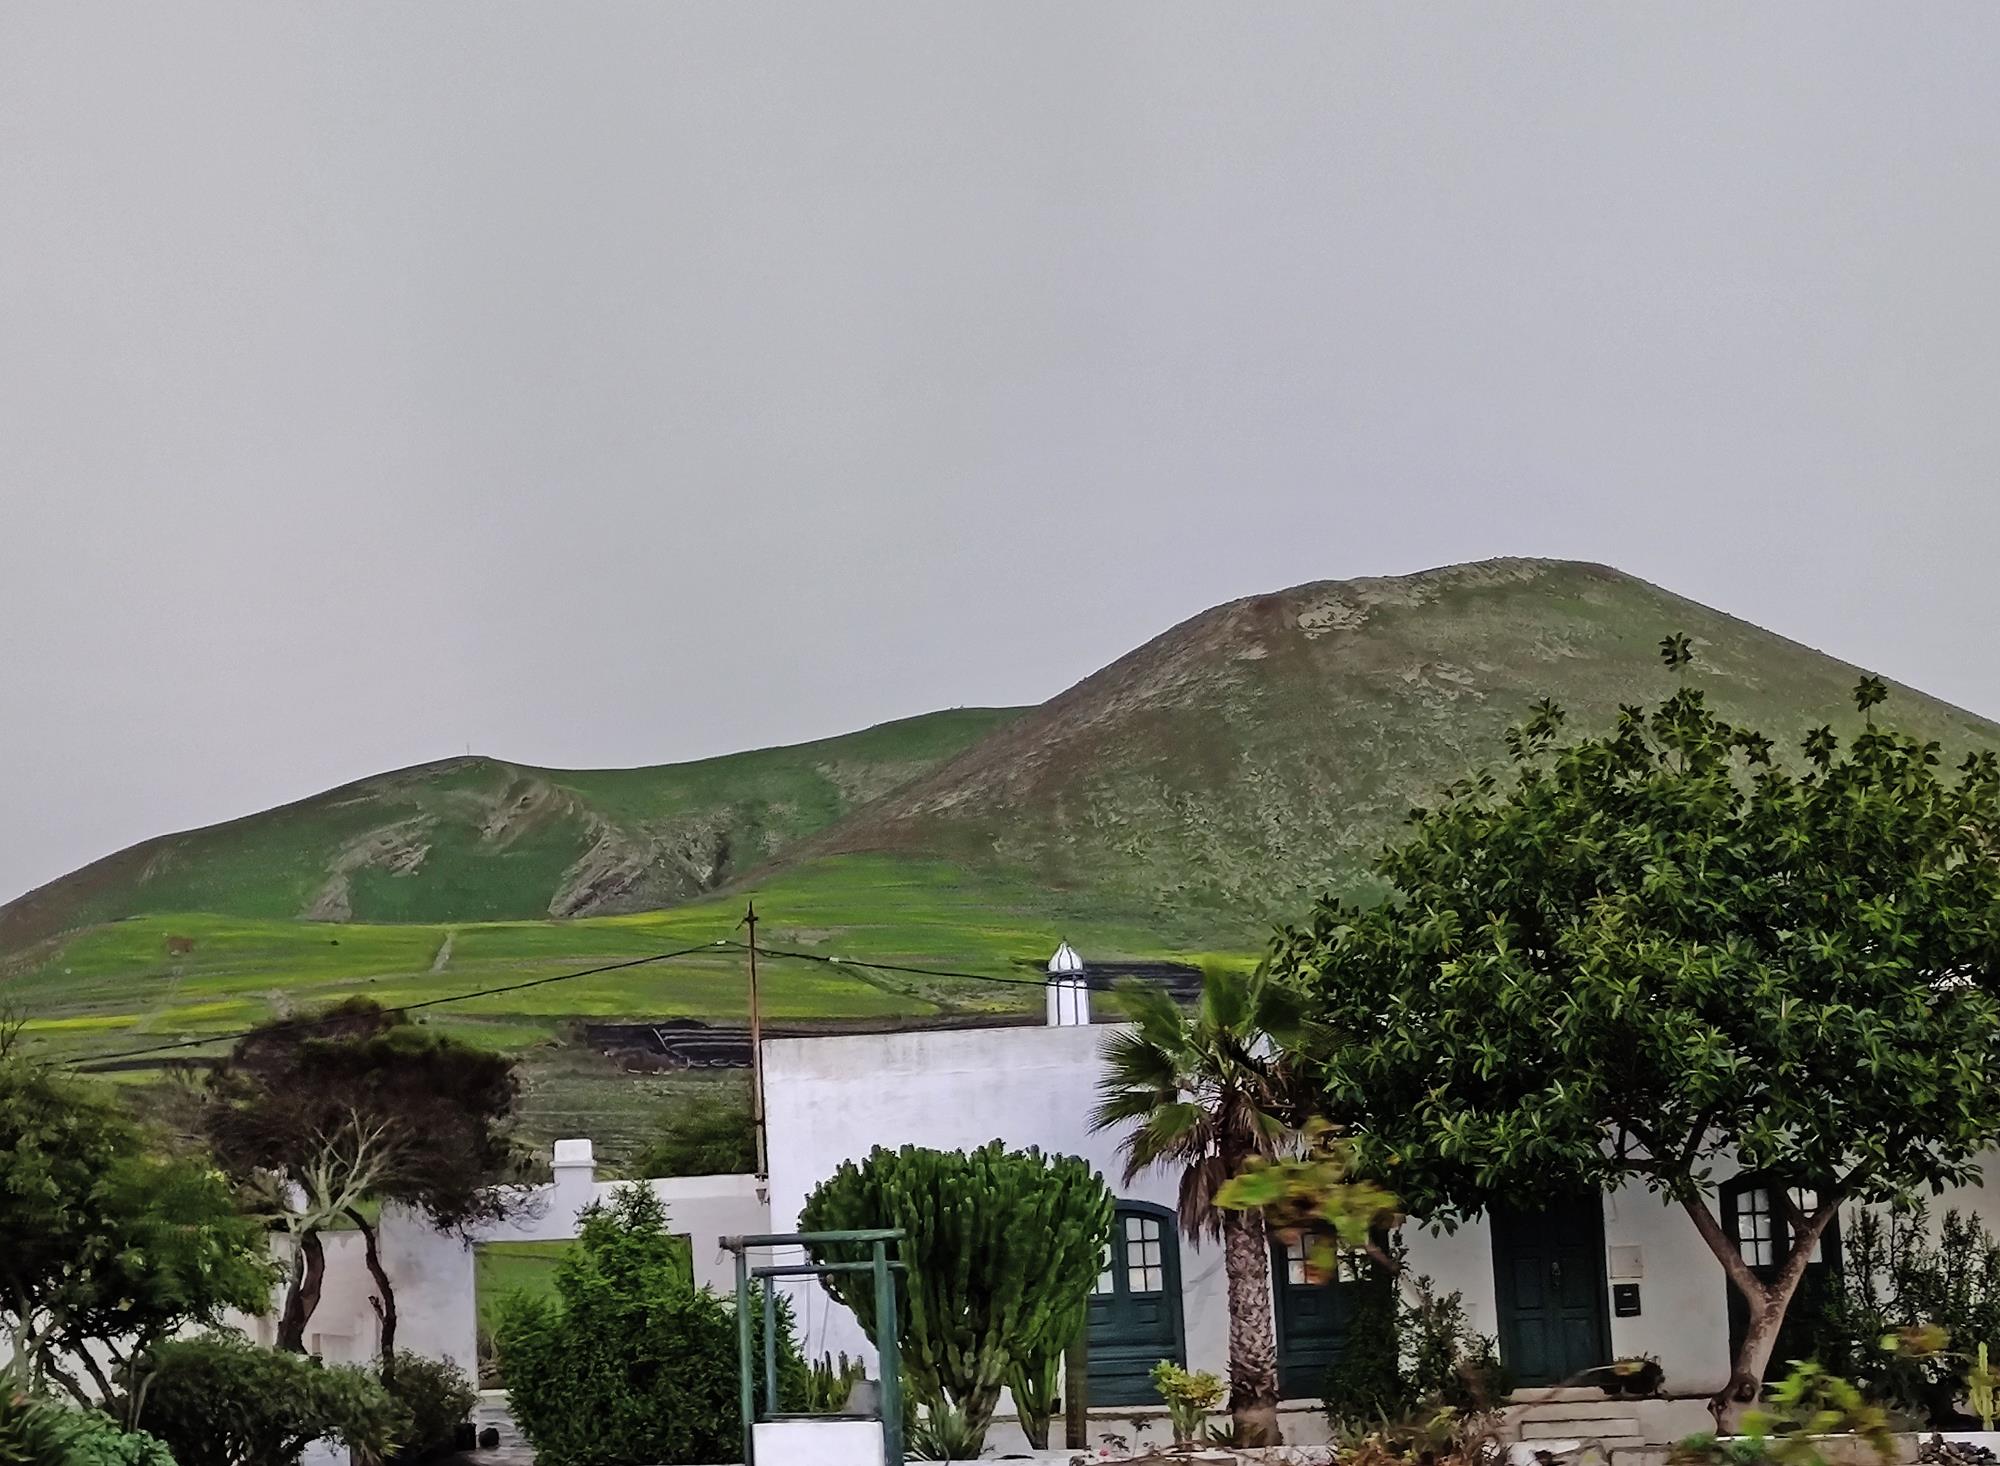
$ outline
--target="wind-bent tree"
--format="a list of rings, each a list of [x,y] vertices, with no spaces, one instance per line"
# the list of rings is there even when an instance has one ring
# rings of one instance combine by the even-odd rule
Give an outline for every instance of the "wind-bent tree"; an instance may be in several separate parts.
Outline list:
[[[1377,863],[1391,896],[1368,910],[1328,898],[1275,942],[1272,968],[1310,993],[1311,1065],[1327,1118],[1349,1127],[1363,1162],[1416,1214],[1450,1223],[1499,1202],[1530,1206],[1556,1190],[1640,1183],[1682,1207],[1747,1305],[1750,1323],[1714,1412],[1730,1424],[1759,1391],[1779,1329],[1819,1240],[1841,1207],[1974,1180],[1978,1154],[2000,1138],[2000,760],[1982,750],[1945,775],[1937,747],[1873,725],[1886,688],[1866,677],[1855,693],[1865,723],[1844,750],[1829,727],[1805,735],[1797,760],[1775,763],[1771,739],[1723,720],[1685,684],[1651,713],[1629,706],[1609,733],[1563,741],[1563,712],[1545,701],[1512,737],[1512,778],[1481,777],[1456,784]],[[1736,1164],[1767,1179],[1794,1239],[1787,1260],[1767,1282],[1741,1256],[1712,1203],[1719,1173]],[[1661,648],[1670,667],[1686,668],[1688,640],[1670,636]]]
[[[397,1317],[394,1291],[380,1257],[370,1203],[395,1202],[416,1209],[442,1230],[461,1230],[504,1214],[510,1198],[496,1187],[517,1175],[519,1164],[507,1129],[517,1092],[512,1060],[459,1041],[365,999],[352,999],[308,1020],[277,1020],[244,1037],[211,1079],[204,1128],[228,1169],[268,1197],[271,1217],[294,1240],[294,1261],[279,1329],[279,1347],[301,1352],[325,1266],[318,1233],[338,1221],[360,1230],[381,1323],[381,1357],[385,1370],[393,1366]]]
[[[0,1034],[0,1325],[7,1332],[14,1388],[27,1393],[52,1383],[85,1405],[119,1399],[118,1380],[150,1346],[187,1326],[215,1324],[228,1309],[261,1310],[273,1279],[262,1227],[239,1208],[228,1182],[204,1160],[159,1152],[111,1097],[11,1051]],[[135,1411],[144,1385],[137,1381],[124,1398]]]
[[[1189,1239],[1218,1238],[1222,1241],[1230,1317],[1230,1409],[1240,1445],[1276,1445],[1280,1439],[1277,1415],[1279,1390],[1269,1262],[1269,1237],[1263,1212],[1219,1207],[1218,1193],[1256,1161],[1274,1158],[1294,1134],[1296,1093],[1283,1045],[1298,1041],[1297,998],[1263,973],[1248,975],[1213,969],[1205,973],[1199,1006],[1186,1013],[1161,988],[1134,983],[1120,990],[1134,1026],[1110,1033],[1103,1046],[1104,1069],[1092,1129],[1131,1128],[1122,1142],[1127,1183],[1154,1166],[1179,1172],[1179,1223]]]
[[[921,1404],[961,1410],[971,1433],[982,1439],[1002,1389],[1012,1379],[1028,1382],[1028,1399],[1018,1399],[1025,1427],[1047,1439],[1046,1392],[1035,1387],[1080,1332],[1111,1234],[1114,1202],[1102,1178],[1079,1158],[1005,1149],[998,1140],[970,1153],[907,1147],[892,1152],[878,1146],[859,1164],[846,1162],[808,1197],[799,1219],[802,1232],[902,1228],[901,1258],[908,1268],[899,1285],[899,1318],[894,1321],[905,1373]],[[878,1316],[870,1273],[831,1274],[821,1280],[879,1346],[885,1321]],[[822,1260],[856,1261],[849,1247]],[[1034,1407],[1044,1411],[1037,1423],[1027,1418]]]

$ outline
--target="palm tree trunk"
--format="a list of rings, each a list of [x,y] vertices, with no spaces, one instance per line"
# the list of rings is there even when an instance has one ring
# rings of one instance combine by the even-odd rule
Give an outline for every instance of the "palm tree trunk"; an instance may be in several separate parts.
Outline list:
[[[1230,1408],[1238,1446],[1274,1446],[1282,1443],[1277,1414],[1279,1392],[1267,1232],[1261,1212],[1224,1212],[1222,1223],[1230,1321],[1229,1340]]]

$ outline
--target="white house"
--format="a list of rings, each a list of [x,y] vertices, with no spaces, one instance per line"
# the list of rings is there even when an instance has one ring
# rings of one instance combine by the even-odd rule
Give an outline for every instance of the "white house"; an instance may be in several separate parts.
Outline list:
[[[650,1180],[675,1232],[689,1238],[696,1282],[729,1292],[734,1261],[716,1245],[720,1236],[794,1231],[806,1197],[844,1161],[863,1158],[875,1145],[971,1149],[992,1140],[1082,1157],[1106,1176],[1119,1200],[1113,1255],[1091,1309],[1091,1404],[1123,1414],[1158,1403],[1146,1373],[1162,1357],[1226,1375],[1228,1319],[1221,1249],[1184,1240],[1173,1216],[1177,1176],[1157,1171],[1122,1180],[1121,1133],[1090,1130],[1107,1027],[1091,1025],[1083,964],[1066,947],[1051,966],[1046,1025],[767,1040],[762,1052],[769,1177],[727,1176]],[[1619,1357],[1652,1356],[1660,1360],[1670,1401],[1632,1407],[1623,1418],[1544,1419],[1544,1436],[1588,1424],[1592,1435],[1666,1441],[1704,1426],[1703,1402],[1727,1381],[1738,1319],[1724,1275],[1682,1210],[1634,1187],[1482,1218],[1449,1234],[1406,1228],[1412,1270],[1461,1295],[1471,1327],[1498,1340],[1503,1360],[1520,1386],[1551,1385]],[[518,1215],[467,1240],[437,1234],[415,1217],[392,1208],[381,1221],[380,1244],[400,1299],[400,1346],[474,1368],[477,1348],[477,1252],[490,1244],[574,1238],[580,1212],[619,1183],[596,1180],[588,1140],[557,1142],[553,1183],[526,1193]],[[1325,1369],[1344,1344],[1352,1283],[1309,1284],[1299,1258],[1274,1254],[1272,1303],[1292,1439],[1308,1438]],[[357,1235],[327,1235],[327,1283],[307,1342],[328,1359],[370,1359],[380,1336]],[[1723,1223],[1753,1267],[1775,1267],[1786,1244],[1768,1192],[1751,1177],[1731,1177],[1721,1185]],[[857,1323],[813,1281],[786,1282],[805,1353],[874,1356]],[[2000,1228],[2000,1190],[1980,1186],[1940,1198]],[[1839,1238],[1830,1236],[1816,1268],[1838,1267]]]
[[[1220,1247],[1190,1245],[1173,1223],[1176,1176],[1154,1171],[1124,1183],[1119,1132],[1091,1132],[1106,1027],[1079,1025],[1068,973],[1053,977],[1048,1007],[1058,1026],[785,1039],[766,1042],[764,1054],[771,1215],[775,1230],[792,1229],[807,1195],[841,1163],[879,1145],[972,1148],[992,1140],[1083,1157],[1106,1176],[1119,1200],[1113,1263],[1092,1310],[1090,1365],[1092,1405],[1155,1402],[1144,1372],[1161,1357],[1227,1375],[1227,1307]],[[1707,1417],[1697,1405],[1727,1383],[1732,1352],[1732,1296],[1724,1274],[1681,1209],[1635,1187],[1554,1203],[1533,1214],[1501,1213],[1442,1235],[1411,1225],[1406,1238],[1413,1270],[1462,1295],[1471,1327],[1498,1340],[1504,1362],[1521,1386],[1551,1385],[1616,1358],[1649,1355],[1661,1361],[1667,1393],[1691,1403],[1684,1408],[1646,1407],[1653,1418],[1626,1420],[1620,1430],[1667,1440],[1701,1427]],[[1351,1284],[1310,1285],[1297,1259],[1274,1256],[1274,1310],[1286,1396],[1303,1401],[1318,1396],[1325,1367],[1341,1346]],[[1751,1178],[1736,1177],[1721,1186],[1724,1222],[1753,1266],[1774,1265],[1785,1243],[1767,1192]],[[865,1338],[844,1310],[826,1304],[808,1348],[867,1353]],[[1939,1203],[2000,1219],[2000,1194],[1983,1187],[1945,1196]],[[1838,1240],[1832,1238],[1818,1267],[1838,1266]]]

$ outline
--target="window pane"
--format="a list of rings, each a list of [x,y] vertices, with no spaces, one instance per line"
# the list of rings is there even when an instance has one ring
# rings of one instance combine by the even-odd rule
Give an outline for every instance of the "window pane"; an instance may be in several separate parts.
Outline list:
[[[1142,1219],[1135,1216],[1127,1216],[1125,1226],[1126,1236],[1130,1239],[1138,1239],[1141,1235]]]

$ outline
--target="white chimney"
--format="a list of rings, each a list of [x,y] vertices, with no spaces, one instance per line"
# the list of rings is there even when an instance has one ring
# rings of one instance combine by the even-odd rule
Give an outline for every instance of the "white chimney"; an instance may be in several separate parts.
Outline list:
[[[1047,1026],[1089,1026],[1090,1008],[1085,962],[1065,940],[1047,965]]]
[[[571,1214],[579,1212],[595,1199],[595,1170],[593,1144],[589,1138],[560,1139],[554,1143],[551,1168],[557,1207]]]

